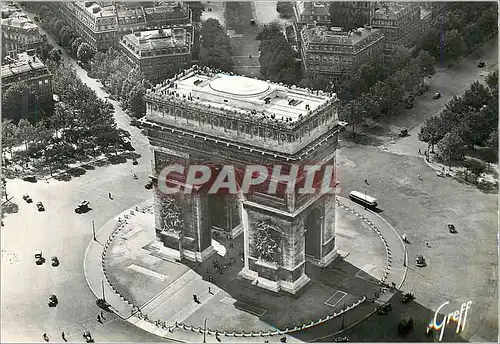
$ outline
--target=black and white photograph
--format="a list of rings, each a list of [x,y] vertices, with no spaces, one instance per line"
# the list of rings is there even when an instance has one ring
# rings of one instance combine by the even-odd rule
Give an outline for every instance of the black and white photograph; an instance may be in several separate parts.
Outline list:
[[[475,342],[499,342],[499,286],[498,1],[122,1],[92,0],[84,1],[1,1],[1,324],[1,343],[150,343]]]

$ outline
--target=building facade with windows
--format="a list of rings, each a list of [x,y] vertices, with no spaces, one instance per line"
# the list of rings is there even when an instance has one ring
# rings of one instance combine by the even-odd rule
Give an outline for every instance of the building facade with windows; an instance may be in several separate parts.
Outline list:
[[[385,44],[384,53],[388,55],[391,54],[395,47],[401,45],[409,48],[414,46],[421,30],[421,9],[418,3],[411,3],[400,2],[396,3],[386,3],[373,14],[372,25],[375,28],[381,29],[385,37]]]
[[[318,25],[330,25],[330,14],[328,10],[328,4],[324,2],[310,1],[297,1],[294,7],[294,13],[295,19],[299,26],[316,23]]]
[[[2,20],[2,59],[11,51],[15,51],[18,53],[24,52],[30,49],[36,49],[42,46],[44,39],[35,23],[34,23],[19,11],[7,18]]]
[[[193,37],[192,26],[176,26],[169,28],[137,32],[123,36],[120,42],[120,49],[132,64],[140,69],[148,80],[153,84],[160,82],[191,66],[191,49]]]
[[[155,28],[155,29],[180,24],[191,24],[191,12],[187,4],[183,4],[176,1],[150,3],[130,2],[117,3],[106,1],[87,1],[85,2],[65,2],[51,3],[52,8],[57,12],[68,25],[72,27],[79,36],[96,50],[103,51],[111,47],[118,48],[121,37],[130,33]]]
[[[371,20],[374,14],[376,4],[375,2],[361,1],[343,1],[339,2],[330,2],[328,6],[332,26],[341,27],[348,30],[371,24]]]
[[[301,33],[302,47],[302,59],[304,68],[310,79],[323,77],[327,77],[334,83],[340,81],[345,77],[355,73],[356,68],[369,61],[377,58],[382,55],[383,51],[385,38],[381,30],[365,26],[365,27],[346,32],[339,28],[332,27],[330,31],[324,27],[319,27],[303,28]]]
[[[46,112],[51,112],[53,102],[52,79],[52,75],[45,65],[40,60],[35,54],[35,50],[29,50],[26,52],[18,54],[13,51],[6,58],[6,63],[1,66],[2,93],[4,92],[15,83],[24,81],[33,89],[37,97],[40,107]],[[29,104],[27,105],[31,106],[34,104]]]

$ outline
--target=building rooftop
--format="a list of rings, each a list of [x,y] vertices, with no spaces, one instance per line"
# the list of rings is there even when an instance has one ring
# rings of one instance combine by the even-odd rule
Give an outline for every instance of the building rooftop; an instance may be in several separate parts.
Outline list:
[[[7,64],[3,64],[1,70],[1,75],[2,79],[12,76],[25,73],[31,71],[43,69],[46,69],[45,65],[34,55],[29,55],[25,51],[25,53],[18,54],[18,58],[14,62]]]
[[[22,14],[15,14],[6,19],[2,19],[2,22],[3,30],[9,31],[11,29],[9,28],[21,29],[27,31],[31,31],[38,34],[40,33],[37,26],[34,22],[27,18],[27,16]]]
[[[349,32],[328,30],[324,27],[320,26],[318,27],[308,28],[304,28],[303,31],[306,36],[307,40],[307,44],[332,44],[355,45],[371,37],[375,37],[381,34],[381,30],[368,27],[366,28],[360,28]]]
[[[164,98],[176,98],[183,101],[236,113],[255,120],[269,119],[291,124],[300,120],[321,107],[325,106],[336,99],[335,95],[331,96],[322,92],[313,92],[306,89],[301,89],[294,86],[288,87],[283,85],[261,80],[219,72],[213,72],[206,68],[202,70],[194,67],[181,76],[158,85],[147,94]]]
[[[91,1],[88,1],[80,4],[90,13],[95,17],[107,17],[114,16],[116,15],[115,6],[111,5],[107,6],[102,6],[99,4],[95,2]]]
[[[328,8],[326,8],[325,4],[318,2],[316,2],[306,1],[303,0],[298,2],[298,6],[299,12],[300,15],[311,16],[309,15],[319,16],[317,15],[325,16],[329,16],[330,14],[328,10]]]
[[[404,10],[411,7],[416,5],[415,3],[395,2],[386,3],[374,13],[374,18],[379,19],[392,20],[396,20],[402,15]]]
[[[123,40],[127,46],[129,43],[135,50],[144,51],[178,47],[182,48],[185,47],[189,47],[191,39],[190,32],[183,27],[175,27],[166,29],[152,30],[136,32],[132,34],[124,35]]]

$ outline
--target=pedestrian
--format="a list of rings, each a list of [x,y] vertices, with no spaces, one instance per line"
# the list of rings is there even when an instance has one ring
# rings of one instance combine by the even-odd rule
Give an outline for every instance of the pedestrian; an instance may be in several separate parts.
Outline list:
[[[43,337],[44,341],[48,342],[49,340],[49,338],[47,334],[45,332],[42,337]]]
[[[219,334],[220,333],[216,332],[215,337],[218,342],[221,342],[221,340],[219,336]]]
[[[200,303],[200,302],[196,294],[193,294],[193,301],[196,303]]]
[[[101,309],[100,315],[103,320],[105,320],[104,314],[102,310]]]
[[[366,185],[370,185],[368,182],[366,178],[365,179],[365,183]]]
[[[211,288],[209,285],[208,289],[208,293],[211,294],[213,294],[212,290],[211,292]]]
[[[419,147],[418,151],[418,154],[421,155],[422,153],[421,154],[421,149]]]
[[[113,200],[112,195],[110,191],[108,194],[109,199],[111,199],[112,201],[112,198]]]
[[[420,175],[419,173],[418,175],[417,175],[419,180],[423,180],[422,179]]]
[[[252,59],[252,55],[249,55],[249,59]]]
[[[65,336],[65,333],[63,332],[62,331],[61,336],[63,340],[63,341],[67,342],[67,340]]]
[[[97,320],[99,323],[103,323],[102,322],[100,315],[97,315]]]
[[[230,247],[231,249],[234,248],[234,244],[231,240]]]

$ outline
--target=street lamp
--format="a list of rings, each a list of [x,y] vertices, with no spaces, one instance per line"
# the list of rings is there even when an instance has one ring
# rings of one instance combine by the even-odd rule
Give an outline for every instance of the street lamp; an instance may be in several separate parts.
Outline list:
[[[101,278],[102,295],[102,299],[105,301],[105,297],[104,286],[104,282]]]
[[[97,241],[96,237],[95,228],[94,220],[92,220],[92,224],[93,236],[93,240],[96,241]]]
[[[207,322],[207,318],[205,318],[204,323],[204,330],[203,343],[206,343],[206,336]]]
[[[406,263],[407,257],[407,248],[405,244],[403,244],[404,246],[404,257],[403,266],[406,267],[407,267],[407,261]]]

